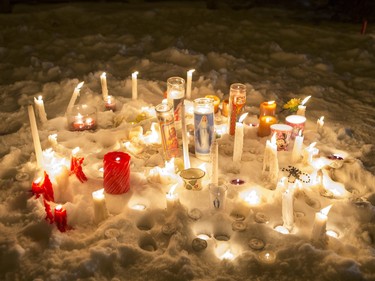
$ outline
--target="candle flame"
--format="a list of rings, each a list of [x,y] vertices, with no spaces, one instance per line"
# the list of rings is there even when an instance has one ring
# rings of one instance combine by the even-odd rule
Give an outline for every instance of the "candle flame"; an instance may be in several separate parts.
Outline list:
[[[234,254],[229,250],[227,250],[221,257],[220,255],[220,259],[223,260],[223,259],[232,260],[234,259]]]
[[[115,161],[119,162],[121,160],[121,156],[120,158],[119,156],[115,158]]]
[[[325,121],[324,120],[324,116],[321,116],[318,120],[321,122]]]
[[[136,78],[139,73],[140,72],[136,71],[132,73],[132,77],[135,78]]]
[[[327,216],[332,206],[332,204],[320,210],[320,213],[326,216]]]
[[[37,184],[41,183],[43,179],[42,177],[39,177],[33,181],[35,182],[33,183]]]
[[[102,78],[106,78],[106,72],[103,72],[100,77]]]
[[[309,96],[305,98],[301,103],[301,105],[305,105],[307,102],[311,97],[312,96]]]
[[[242,114],[239,119],[239,122],[242,123],[248,115],[248,112],[247,112],[243,114]]]
[[[104,192],[104,188],[103,188],[101,189],[100,189],[96,191],[92,192],[92,197],[95,199],[99,199],[103,200],[105,197]]]
[[[261,199],[256,190],[252,190],[244,199],[249,205],[258,205],[261,201]]]
[[[56,206],[55,209],[55,210],[59,211],[62,210],[62,205],[60,204]]]
[[[339,234],[335,231],[331,230],[327,230],[326,233],[327,235],[333,237],[334,238],[338,238],[339,236]]]
[[[136,210],[137,210],[141,211],[146,209],[146,206],[142,204],[136,204],[132,206],[131,209]]]
[[[275,101],[269,101],[267,102],[269,106],[270,105],[271,105],[275,103]]]
[[[299,137],[302,137],[302,130],[299,130],[299,134],[298,132]]]
[[[84,83],[84,81],[83,81],[79,83],[76,87],[77,90],[80,90],[82,87]]]
[[[72,155],[75,155],[79,152],[80,148],[78,147],[74,148],[72,151]]]
[[[43,99],[41,95],[40,94],[38,97],[38,101],[41,101],[42,103]]]
[[[195,70],[196,69],[192,69],[188,71],[188,75],[192,75],[192,74]]]

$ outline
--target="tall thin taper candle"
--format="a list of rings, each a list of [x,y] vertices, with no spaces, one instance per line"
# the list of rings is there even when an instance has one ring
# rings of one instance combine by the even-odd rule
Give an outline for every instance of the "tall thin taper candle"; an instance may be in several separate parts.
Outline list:
[[[283,226],[290,230],[293,228],[294,222],[294,211],[293,207],[294,193],[294,189],[289,187],[288,187],[286,191],[282,194],[282,212]]]
[[[277,182],[278,176],[279,165],[278,164],[277,149],[276,138],[276,134],[274,134],[271,139],[266,141],[266,146],[264,154],[263,164],[263,168],[262,171],[263,175],[267,177],[270,182],[275,183]]]
[[[67,112],[71,111],[75,103],[78,96],[79,96],[81,87],[83,86],[84,82],[82,82],[78,84],[74,90],[74,91],[70,100],[67,108]]]
[[[191,95],[192,81],[192,75],[195,70],[196,69],[192,69],[187,72],[187,76],[186,93],[186,97],[187,99],[191,99]]]
[[[38,167],[41,168],[43,164],[42,159],[42,150],[40,141],[38,133],[37,125],[35,117],[34,110],[32,105],[29,105],[28,108],[28,112],[30,123],[30,124],[32,135],[34,146],[35,153]]]
[[[136,71],[132,73],[132,98],[133,100],[137,100],[138,93],[137,90],[137,79],[138,71]]]
[[[38,113],[39,118],[42,124],[46,122],[47,122],[47,116],[45,111],[44,104],[42,97],[43,96],[38,96],[38,98],[37,100],[34,96],[34,102],[36,109]]]
[[[235,137],[234,141],[233,160],[234,163],[240,162],[242,157],[243,144],[244,132],[244,126],[242,123],[238,122],[236,122]]]
[[[186,129],[185,110],[185,106],[184,101],[181,108],[181,120],[182,132],[183,150],[184,168],[185,169],[191,168],[190,167],[190,161],[188,147],[188,139]]]
[[[211,146],[212,170],[212,176],[211,183],[214,184],[218,184],[218,165],[219,161],[218,156],[218,144],[217,140],[214,140]]]
[[[106,76],[106,72],[103,72],[100,77],[101,84],[102,90],[102,94],[104,102],[105,101],[107,101],[108,94],[107,81]]]
[[[297,135],[294,141],[294,144],[292,154],[292,163],[296,163],[301,159],[302,155],[302,150],[304,138],[304,135],[303,137],[300,130],[298,137]]]

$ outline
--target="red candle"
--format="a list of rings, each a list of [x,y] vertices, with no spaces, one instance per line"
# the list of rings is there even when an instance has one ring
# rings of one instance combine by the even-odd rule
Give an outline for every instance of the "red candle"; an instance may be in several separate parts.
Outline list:
[[[57,227],[61,232],[65,232],[67,229],[67,215],[66,210],[61,206],[63,205],[57,205],[55,208],[54,213],[54,217]]]
[[[45,200],[44,199],[44,204],[46,215],[45,219],[49,221],[49,222],[51,225],[54,221],[54,217],[51,210],[50,204]]]
[[[260,116],[275,116],[276,109],[276,105],[275,101],[267,101],[269,102],[264,102],[260,104]]]
[[[103,183],[104,187],[106,193],[113,194],[120,194],[128,192],[130,188],[130,160],[131,158],[129,154],[122,152],[108,152],[104,157],[104,173],[103,177],[104,179]]]
[[[87,181],[87,178],[85,174],[83,173],[82,164],[85,158],[76,156],[76,152],[77,153],[79,149],[78,147],[73,150],[71,159],[70,174],[75,174],[80,181],[80,182],[84,183],[83,182]]]
[[[114,110],[116,110],[116,106],[115,99],[111,96],[109,95],[106,100],[105,103],[105,108],[108,110],[116,111]]]
[[[50,201],[54,201],[54,194],[51,181],[50,180],[48,175],[44,170],[44,176],[42,177],[37,178],[32,184],[32,192],[38,199],[40,195],[42,195],[45,200]]]

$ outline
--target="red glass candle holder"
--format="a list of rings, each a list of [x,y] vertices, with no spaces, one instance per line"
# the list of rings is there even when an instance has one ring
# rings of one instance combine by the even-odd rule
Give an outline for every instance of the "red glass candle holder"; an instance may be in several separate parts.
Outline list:
[[[103,183],[105,192],[109,194],[122,194],[128,192],[130,189],[130,162],[131,158],[129,154],[122,152],[110,152],[104,155],[104,172],[103,179],[104,179]]]

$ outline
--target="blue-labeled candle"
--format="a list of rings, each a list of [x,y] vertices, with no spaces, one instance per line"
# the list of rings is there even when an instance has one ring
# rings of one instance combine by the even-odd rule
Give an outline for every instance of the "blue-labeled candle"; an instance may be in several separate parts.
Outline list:
[[[211,145],[214,139],[214,101],[209,98],[199,98],[194,100],[194,133],[195,149],[195,153],[196,157],[204,161],[210,161],[210,151]]]

